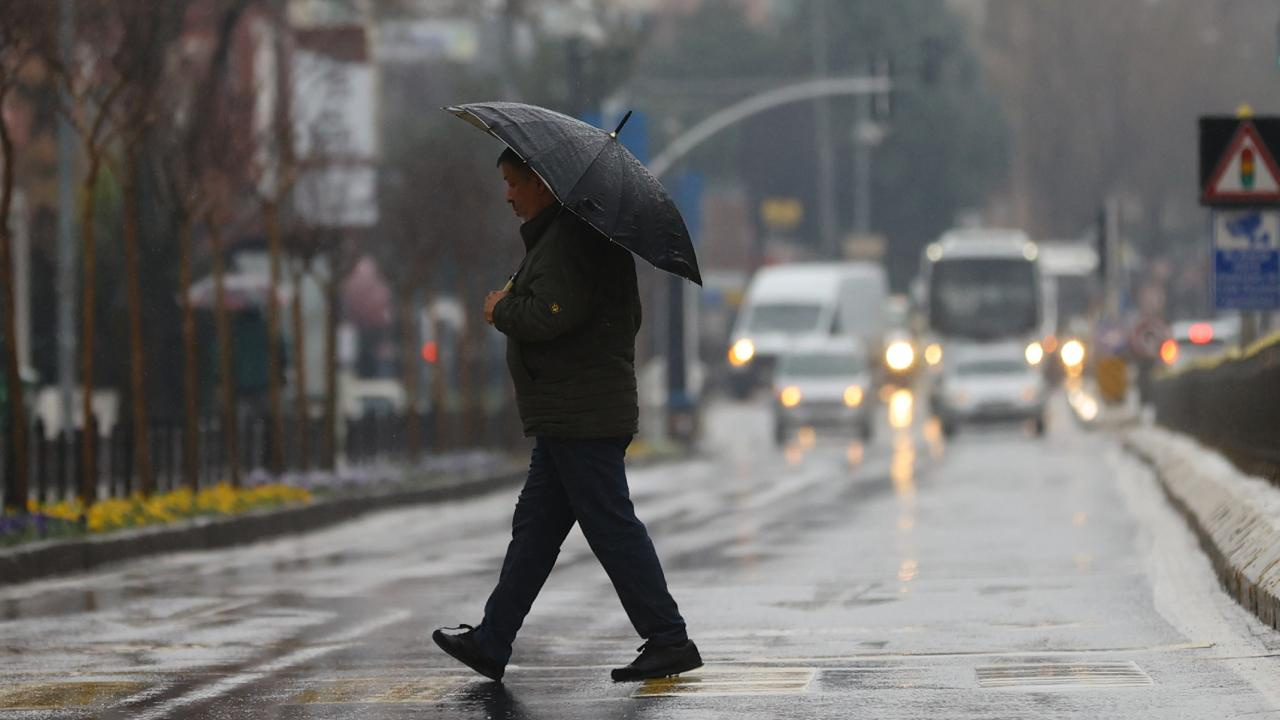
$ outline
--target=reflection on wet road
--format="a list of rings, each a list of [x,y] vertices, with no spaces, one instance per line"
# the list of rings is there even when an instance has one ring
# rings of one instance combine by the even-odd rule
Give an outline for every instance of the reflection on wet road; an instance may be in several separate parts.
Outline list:
[[[1047,438],[1034,438],[1020,426],[968,430],[949,441],[909,389],[882,395],[874,440],[864,442],[848,433],[801,428],[783,449],[773,447],[769,411],[755,404],[721,404],[707,410],[704,454],[696,460],[632,471],[633,496],[664,561],[670,584],[708,666],[677,679],[628,686],[609,682],[608,668],[627,662],[638,644],[602,570],[575,529],[522,633],[504,684],[485,682],[438,653],[427,637],[432,626],[476,621],[497,572],[509,528],[513,489],[469,501],[384,512],[323,532],[232,550],[151,558],[100,572],[0,590],[0,718],[401,718],[648,718],[1193,717],[1263,716],[1280,711],[1275,682],[1279,643],[1219,595],[1190,538],[1174,521],[1142,468],[1119,454],[1112,439],[1074,425],[1065,393],[1055,405]],[[1160,609],[1192,599],[1217,615],[1174,622]]]

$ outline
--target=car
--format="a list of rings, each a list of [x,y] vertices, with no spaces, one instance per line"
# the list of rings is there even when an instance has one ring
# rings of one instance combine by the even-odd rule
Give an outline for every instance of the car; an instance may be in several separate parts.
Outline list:
[[[875,397],[867,354],[862,345],[852,341],[828,341],[798,346],[779,359],[773,382],[774,438],[778,445],[785,444],[795,429],[804,426],[854,428],[865,441],[873,437],[872,405]]]
[[[1170,336],[1160,347],[1160,358],[1164,365],[1171,369],[1176,369],[1189,365],[1195,360],[1222,354],[1229,348],[1238,344],[1241,331],[1239,316],[1228,316],[1217,319],[1190,320],[1171,323]]]
[[[1036,435],[1043,435],[1046,430],[1045,418],[1046,390],[1043,374],[1024,358],[1023,348],[1016,342],[996,347],[983,347],[954,352],[945,364],[931,391],[930,404],[940,422],[944,436],[953,436],[962,424],[1009,421],[1033,421]]]
[[[727,382],[731,394],[739,398],[748,397],[757,387],[768,384],[780,356],[798,342],[826,339],[866,342],[869,347],[879,347],[884,329],[883,314],[887,289],[886,271],[880,264],[867,262],[805,262],[766,266],[757,271],[748,285],[731,334],[727,357]]]

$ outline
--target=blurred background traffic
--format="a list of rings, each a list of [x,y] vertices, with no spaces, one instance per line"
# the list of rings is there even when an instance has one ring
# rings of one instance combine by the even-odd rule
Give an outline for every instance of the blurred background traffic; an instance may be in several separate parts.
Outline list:
[[[513,271],[523,251],[493,163],[499,152],[439,109],[460,102],[505,98],[544,105],[607,128],[633,110],[623,142],[674,194],[697,246],[704,288],[640,269],[646,321],[638,340],[643,448],[695,444],[711,402],[750,403],[769,410],[773,438],[782,448],[830,425],[869,441],[905,396],[943,437],[992,420],[1051,435],[1048,406],[1065,400],[1074,422],[1092,426],[1111,409],[1151,407],[1174,425],[1207,417],[1186,371],[1253,373],[1221,365],[1268,351],[1275,313],[1217,310],[1209,213],[1198,204],[1196,117],[1207,114],[1248,117],[1275,111],[1280,65],[1280,14],[1268,0],[1077,0],[1072,2],[827,0],[6,0],[1,33],[5,248],[5,503],[108,496],[320,470],[335,474],[367,462],[417,463],[430,454],[521,443],[499,335],[480,320],[481,299]],[[1255,399],[1267,384],[1243,379],[1237,392]]]

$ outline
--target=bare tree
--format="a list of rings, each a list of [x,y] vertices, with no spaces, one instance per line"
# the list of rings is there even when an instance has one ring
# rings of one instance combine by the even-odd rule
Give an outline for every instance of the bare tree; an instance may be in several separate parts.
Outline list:
[[[12,485],[4,498],[6,508],[25,511],[28,499],[27,418],[20,373],[15,316],[14,267],[10,220],[14,190],[15,146],[3,108],[25,73],[36,66],[48,69],[50,59],[54,58],[50,33],[55,19],[41,0],[6,0],[0,7],[0,15],[5,18],[0,27],[0,157],[0,279],[4,352],[5,380],[7,388],[7,422],[10,433],[9,444],[13,459]]]
[[[96,259],[95,216],[98,180],[109,150],[116,139],[118,128],[112,123],[114,108],[125,89],[127,79],[115,73],[110,58],[120,50],[123,34],[110,2],[80,3],[77,18],[78,40],[72,58],[64,58],[64,71],[59,75],[65,84],[72,106],[65,109],[80,134],[85,166],[81,180],[80,217],[83,283],[82,290],[81,384],[84,431],[81,435],[81,500],[86,507],[96,500],[96,431],[92,403],[94,390],[96,311]]]
[[[175,120],[167,125],[168,140],[163,167],[170,194],[166,199],[175,217],[179,244],[179,293],[182,317],[183,359],[183,418],[182,463],[184,483],[193,488],[199,485],[199,398],[195,312],[191,297],[194,225],[213,211],[213,188],[225,186],[215,176],[238,156],[228,150],[236,145],[235,123],[245,117],[229,87],[227,76],[232,46],[241,19],[253,0],[216,0],[208,6],[215,39],[206,57],[184,58],[178,72],[183,76],[200,78],[193,84],[175,84],[170,96],[170,111]],[[221,361],[224,443],[232,485],[239,484],[238,437],[233,379],[225,376],[231,360],[229,351]],[[229,334],[221,272],[215,272],[215,309],[220,351],[228,348]],[[208,223],[216,245],[221,246],[221,225]],[[219,248],[213,262],[222,261]]]
[[[139,244],[139,180],[142,170],[142,152],[160,116],[158,103],[165,80],[169,46],[180,34],[188,3],[184,0],[174,0],[157,9],[144,0],[121,0],[115,7],[123,38],[112,58],[115,75],[123,81],[123,93],[114,110],[119,114],[114,121],[120,132],[119,157],[112,159],[113,168],[121,178],[123,193],[123,242],[125,254],[125,278],[129,324],[130,387],[135,462],[139,480],[139,490],[145,497],[155,491],[155,479],[151,459],[143,329],[141,291],[142,273]]]

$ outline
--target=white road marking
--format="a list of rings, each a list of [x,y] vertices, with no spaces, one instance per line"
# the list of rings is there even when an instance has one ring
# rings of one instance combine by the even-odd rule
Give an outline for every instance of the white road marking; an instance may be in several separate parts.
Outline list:
[[[264,663],[254,668],[220,680],[210,685],[199,687],[136,715],[137,720],[157,720],[174,716],[175,711],[225,695],[248,684],[261,680],[281,671],[304,664],[317,658],[351,646],[359,639],[382,628],[408,619],[412,615],[409,611],[398,608],[372,620],[342,631],[331,637]]]

